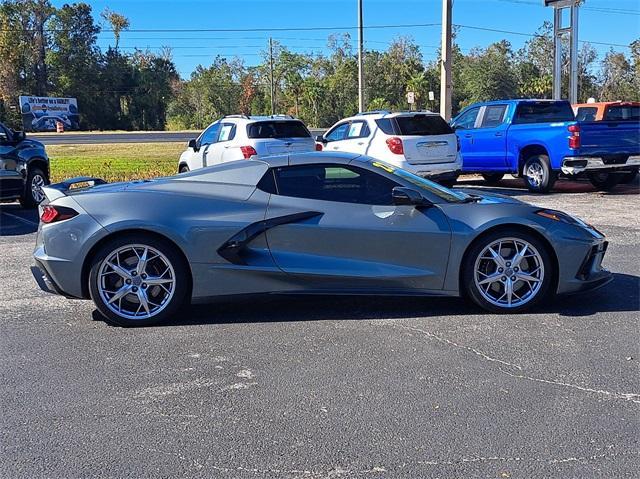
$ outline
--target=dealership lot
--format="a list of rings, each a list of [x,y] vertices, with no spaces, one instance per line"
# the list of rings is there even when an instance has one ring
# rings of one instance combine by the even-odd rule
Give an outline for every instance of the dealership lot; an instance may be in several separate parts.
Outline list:
[[[599,291],[555,300],[540,311],[517,315],[488,315],[460,300],[429,298],[274,297],[227,300],[190,309],[168,326],[135,330],[110,327],[100,320],[91,302],[73,301],[40,293],[29,272],[37,216],[12,205],[0,205],[0,282],[3,291],[0,300],[0,402],[3,406],[0,448],[0,477],[171,477],[180,475],[218,477],[632,477],[639,468],[638,421],[640,408],[639,339],[640,279],[638,210],[640,199],[638,183],[622,186],[609,194],[596,193],[588,183],[558,182],[554,195],[529,195],[517,180],[505,180],[495,191],[580,216],[605,233],[611,243],[605,265],[615,273],[615,281]],[[475,180],[464,180],[462,186],[480,186]]]

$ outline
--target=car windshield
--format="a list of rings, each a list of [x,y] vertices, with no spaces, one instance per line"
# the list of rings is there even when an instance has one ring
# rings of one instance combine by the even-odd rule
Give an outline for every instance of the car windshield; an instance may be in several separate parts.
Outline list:
[[[451,203],[463,202],[471,197],[464,193],[449,189],[434,182],[411,173],[407,171],[384,162],[377,160],[373,160],[371,165],[410,183],[424,191],[437,196],[439,198]]]
[[[254,139],[281,138],[310,138],[311,136],[309,132],[303,123],[299,121],[263,121],[249,124],[247,128],[248,137]]]

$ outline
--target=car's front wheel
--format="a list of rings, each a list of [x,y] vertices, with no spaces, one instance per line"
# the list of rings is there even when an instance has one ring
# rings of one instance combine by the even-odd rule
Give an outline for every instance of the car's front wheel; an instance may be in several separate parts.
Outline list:
[[[465,257],[462,276],[462,283],[467,296],[482,308],[492,312],[518,312],[531,307],[543,300],[549,293],[554,276],[554,264],[545,244],[532,234],[516,230],[505,230],[492,233],[475,242]]]
[[[189,287],[188,267],[174,245],[165,240],[150,236],[133,234],[114,239],[103,246],[92,259],[89,280],[90,295],[100,312],[110,323],[123,327],[153,325],[166,320],[176,313],[185,300]]]

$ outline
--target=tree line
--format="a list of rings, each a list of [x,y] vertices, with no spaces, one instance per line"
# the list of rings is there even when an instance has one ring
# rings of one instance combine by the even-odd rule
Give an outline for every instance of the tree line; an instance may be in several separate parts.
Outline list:
[[[114,45],[103,51],[97,46],[97,37],[103,28],[97,21],[90,5],[80,2],[54,8],[48,0],[1,0],[0,5],[0,119],[18,127],[20,118],[17,100],[19,95],[77,97],[83,129],[201,129],[221,115],[239,113],[259,115],[271,113],[271,82],[277,112],[295,115],[310,125],[323,127],[357,112],[357,57],[348,34],[328,36],[326,53],[297,53],[274,41],[272,56],[266,48],[258,65],[247,66],[240,58],[212,57],[211,65],[199,65],[188,79],[180,79],[169,48],[158,53],[140,50],[124,54],[119,48],[120,35],[129,28],[131,22],[124,16],[108,9],[101,13],[102,20],[114,37]],[[552,93],[553,27],[546,21],[533,37],[518,51],[506,40],[465,52],[455,44],[453,55],[453,107],[455,112],[472,102],[519,97],[550,98]],[[440,58],[425,62],[421,49],[411,37],[401,35],[384,50],[366,50],[364,63],[367,109],[408,109],[406,93],[415,92],[415,108],[439,111]],[[602,59],[591,45],[583,43],[579,53],[579,101],[592,97],[601,100],[640,100],[640,38],[622,52],[609,50]],[[568,79],[569,58],[563,58],[563,68]],[[429,101],[429,91],[435,92],[435,100]]]

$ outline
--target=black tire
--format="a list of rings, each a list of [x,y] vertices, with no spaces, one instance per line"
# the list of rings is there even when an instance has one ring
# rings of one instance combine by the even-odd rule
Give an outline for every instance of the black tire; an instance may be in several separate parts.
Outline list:
[[[190,288],[190,272],[187,264],[175,245],[168,241],[157,237],[143,234],[127,234],[109,241],[100,248],[91,260],[89,279],[89,289],[91,298],[100,312],[107,322],[117,326],[128,327],[134,327],[155,325],[163,322],[173,317],[185,302]],[[155,314],[149,317],[136,319],[118,314],[108,306],[100,290],[102,280],[99,281],[99,274],[104,261],[110,257],[117,250],[132,245],[152,248],[161,253],[170,264],[174,274],[173,295],[167,300],[165,305]],[[156,286],[142,284],[137,287],[147,290],[148,299],[155,299],[154,293]],[[128,303],[141,303],[133,292],[122,297]],[[124,286],[124,279],[116,276],[116,281],[121,281],[119,287]],[[165,295],[162,291],[157,290],[159,294]],[[149,261],[151,267],[155,266]]]
[[[592,185],[599,191],[607,191],[611,190],[620,183],[623,178],[621,174],[606,172],[589,172],[587,176]]]
[[[503,178],[505,174],[497,173],[491,173],[493,174],[485,173],[487,174],[482,174],[482,176],[486,183],[490,185],[495,185],[499,183]]]
[[[555,264],[546,244],[532,234],[516,229],[505,229],[492,232],[476,240],[471,246],[465,255],[462,266],[461,277],[461,285],[462,293],[477,305],[486,310],[495,313],[517,313],[534,307],[546,298],[550,293],[555,280]],[[511,238],[529,243],[538,252],[543,268],[543,278],[534,295],[521,305],[513,305],[509,307],[496,305],[485,298],[475,280],[476,261],[483,261],[478,258],[488,246],[497,241],[504,240],[507,244]],[[524,288],[527,286],[520,280],[516,280],[513,287]]]
[[[551,169],[548,155],[535,155],[526,159],[523,168],[522,174],[528,189],[533,192],[542,193],[547,193],[552,189],[558,177],[557,173]]]
[[[190,171],[189,167],[187,165],[183,164],[184,165],[180,165],[179,170],[179,172],[180,174],[185,173]]]
[[[621,180],[620,178],[620,183],[623,184],[627,184],[631,183],[635,180],[638,175],[638,169],[633,170],[633,171],[620,174]]]
[[[24,191],[20,201],[21,206],[27,209],[32,209],[38,206],[38,204],[44,199],[44,195],[38,198],[32,187],[37,182],[41,182],[43,186],[49,184],[49,179],[45,172],[43,172],[40,168],[34,167],[29,169]]]

